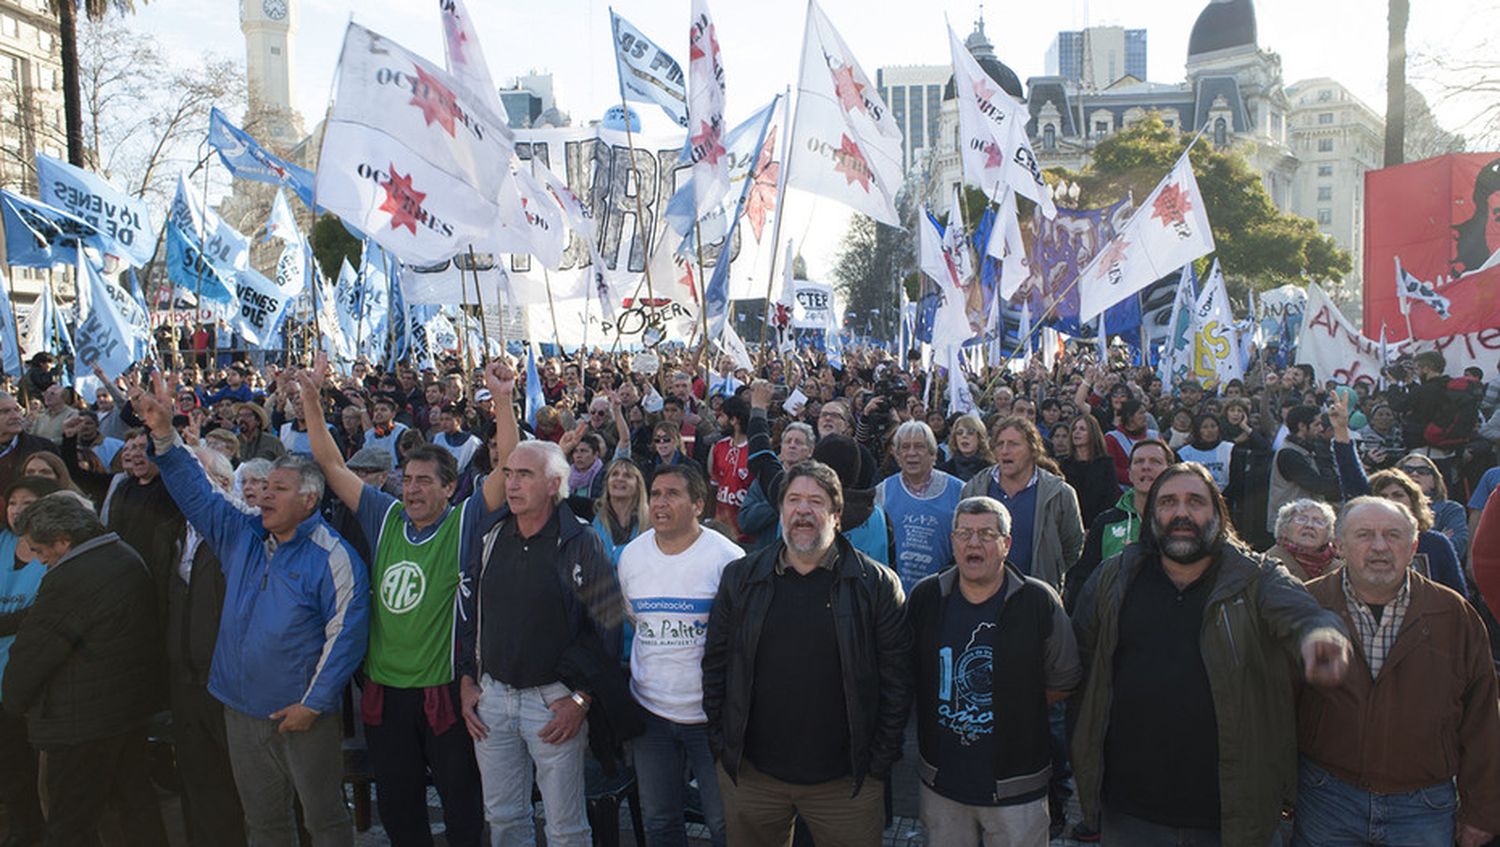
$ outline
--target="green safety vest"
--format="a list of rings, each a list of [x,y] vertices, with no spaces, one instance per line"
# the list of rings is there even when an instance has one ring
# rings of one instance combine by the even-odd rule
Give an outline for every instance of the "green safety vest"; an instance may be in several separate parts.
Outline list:
[[[448,684],[454,677],[454,658],[459,599],[462,508],[452,508],[434,533],[418,544],[407,539],[403,504],[394,503],[385,516],[371,574],[371,587],[374,594],[365,669],[369,679],[390,687],[419,688]]]

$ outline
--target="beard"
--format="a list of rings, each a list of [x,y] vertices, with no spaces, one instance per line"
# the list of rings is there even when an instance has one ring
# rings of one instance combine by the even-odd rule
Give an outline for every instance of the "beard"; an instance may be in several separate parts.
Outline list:
[[[1153,528],[1158,539],[1160,549],[1164,557],[1174,562],[1186,564],[1197,561],[1214,552],[1218,546],[1221,525],[1217,514],[1205,524],[1200,526],[1187,518],[1177,518],[1170,524],[1164,527],[1153,520]],[[1192,536],[1175,536],[1170,534],[1181,529],[1193,530]]]

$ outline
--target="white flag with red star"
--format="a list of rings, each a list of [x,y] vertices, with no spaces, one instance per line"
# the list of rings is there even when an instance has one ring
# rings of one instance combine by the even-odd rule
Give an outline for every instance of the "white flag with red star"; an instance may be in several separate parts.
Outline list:
[[[1188,263],[1213,251],[1215,244],[1202,198],[1186,152],[1116,235],[1080,273],[1077,283],[1080,297],[1079,321],[1087,323],[1107,309]]]
[[[350,23],[343,48],[336,99],[327,122],[317,173],[317,201],[405,262],[413,264],[436,264],[492,236],[500,213],[495,201],[507,179],[511,152],[498,130],[498,119],[443,70],[368,29]]]
[[[1025,107],[1002,89],[981,67],[950,26],[949,31],[958,109],[963,170],[967,181],[983,190],[994,201],[1000,201],[1008,187],[1038,203],[1047,219],[1055,217],[1056,211],[1025,130],[1029,116]]]
[[[446,66],[448,71],[474,95],[480,98],[500,121],[498,128],[509,144],[514,142],[508,124],[509,118],[489,71],[473,22],[468,13],[464,0],[438,0],[444,29]]]
[[[729,188],[729,163],[724,142],[727,130],[724,119],[725,77],[716,31],[705,0],[693,0],[689,38],[688,135],[682,158],[691,163],[696,217],[702,217],[721,202]]]
[[[884,223],[900,227],[895,198],[904,178],[900,130],[874,85],[816,3],[809,3],[806,25],[802,76],[798,83],[798,101],[789,163],[788,184],[836,201]]]

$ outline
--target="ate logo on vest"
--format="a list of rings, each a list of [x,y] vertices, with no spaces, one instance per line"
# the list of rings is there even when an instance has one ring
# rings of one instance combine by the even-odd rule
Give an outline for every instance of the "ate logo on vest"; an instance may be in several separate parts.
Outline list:
[[[380,598],[385,609],[394,614],[404,614],[419,606],[425,593],[426,583],[425,575],[419,566],[411,561],[403,561],[390,566],[383,575],[380,587]]]

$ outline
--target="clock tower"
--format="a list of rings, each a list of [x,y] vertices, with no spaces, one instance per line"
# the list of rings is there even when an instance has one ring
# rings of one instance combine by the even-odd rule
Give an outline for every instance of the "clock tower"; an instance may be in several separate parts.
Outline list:
[[[246,44],[249,109],[245,122],[247,129],[262,142],[284,153],[304,138],[301,117],[292,106],[292,34],[297,30],[298,0],[240,0],[241,27]]]

